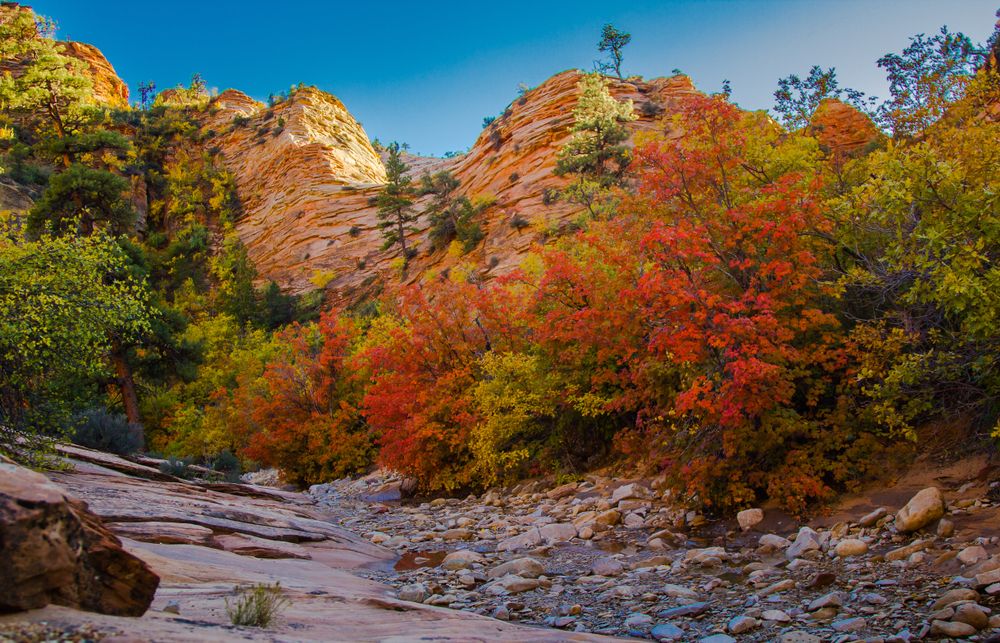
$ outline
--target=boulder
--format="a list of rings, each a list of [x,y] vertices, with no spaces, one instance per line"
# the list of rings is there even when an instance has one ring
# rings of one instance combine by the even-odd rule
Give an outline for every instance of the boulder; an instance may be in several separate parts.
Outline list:
[[[764,517],[763,510],[759,508],[753,508],[740,511],[737,515],[737,521],[742,531],[748,531],[761,522],[762,522]]]
[[[51,603],[107,614],[123,616],[140,616],[148,609],[160,580],[143,561],[124,550],[120,542],[82,502],[70,496],[61,488],[42,475],[5,460],[0,462],[0,560],[4,561],[0,582],[0,611],[18,611],[39,608]]]
[[[912,532],[920,529],[943,517],[945,509],[943,495],[937,487],[929,487],[919,492],[895,515],[895,526],[898,531],[904,533]]]

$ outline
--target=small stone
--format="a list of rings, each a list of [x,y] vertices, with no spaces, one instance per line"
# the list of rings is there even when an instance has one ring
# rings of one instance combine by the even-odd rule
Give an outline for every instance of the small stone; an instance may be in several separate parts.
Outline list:
[[[778,643],[821,643],[823,639],[818,636],[810,634],[806,632],[795,630],[797,631],[783,632],[778,638]]]
[[[920,529],[943,517],[945,509],[943,496],[939,488],[930,487],[918,492],[896,515],[894,523],[898,532],[907,533]]]
[[[934,620],[931,624],[930,635],[935,636],[958,638],[962,638],[971,636],[977,632],[976,628],[965,623]]]
[[[846,539],[840,541],[835,548],[835,552],[837,556],[844,558],[857,556],[865,554],[869,549],[868,545],[865,541],[858,539]]]
[[[650,632],[651,637],[658,641],[670,641],[679,639],[685,636],[684,630],[673,624],[666,623],[654,626]]]
[[[830,625],[835,631],[842,632],[854,632],[865,628],[866,624],[866,620],[862,616],[835,621]]]
[[[742,615],[732,618],[727,624],[727,630],[732,634],[741,634],[754,629],[759,626],[759,621],[752,617]]]
[[[792,620],[790,615],[785,611],[774,609],[766,610],[762,613],[761,617],[763,620],[782,623],[786,623]]]
[[[527,578],[536,578],[545,573],[544,565],[539,561],[533,558],[528,557],[524,557],[503,563],[491,569],[486,575],[492,579],[499,578],[511,574]]]
[[[859,525],[863,527],[871,527],[888,514],[888,511],[886,507],[880,507],[865,515],[859,521]]]
[[[546,543],[550,544],[566,542],[577,536],[577,530],[575,526],[569,523],[550,523],[539,528],[539,532],[541,537]]]
[[[474,532],[465,528],[453,528],[445,531],[441,536],[446,540],[460,540],[464,541],[472,539],[474,535]]]
[[[759,547],[769,550],[780,550],[789,547],[792,543],[787,539],[775,534],[765,534],[760,537],[759,542]]]
[[[629,513],[624,517],[623,525],[628,529],[641,529],[644,525],[644,519],[639,515],[635,513]]]
[[[954,615],[951,620],[968,624],[979,630],[989,627],[989,615],[978,604],[972,603],[964,603],[956,607]]]
[[[759,508],[752,508],[741,511],[737,514],[737,520],[742,531],[748,531],[763,521],[764,515],[763,510]]]
[[[812,529],[804,526],[799,531],[794,542],[786,549],[786,555],[789,560],[799,557],[808,551],[819,550],[821,549],[818,533]]]
[[[967,588],[957,588],[948,591],[944,594],[932,605],[931,610],[936,611],[944,608],[954,603],[961,601],[978,601],[980,595],[975,590]]]
[[[509,611],[507,607],[501,605],[495,608],[492,614],[492,617],[499,620],[509,620],[510,616]]]
[[[640,628],[644,629],[653,623],[653,618],[647,614],[639,613],[632,613],[624,620],[624,626],[631,629]]]
[[[579,530],[578,534],[581,539],[585,540],[589,540],[593,538],[594,532],[592,528],[588,526],[584,526]]]
[[[785,579],[766,587],[758,592],[758,596],[762,598],[774,594],[784,591],[787,591],[795,588],[796,584],[793,579]]]
[[[947,518],[941,518],[938,522],[936,529],[937,536],[944,538],[949,538],[954,535],[955,530],[955,526],[953,522]]]
[[[539,545],[542,541],[542,537],[538,528],[532,528],[522,534],[505,539],[497,544],[497,552],[513,551],[521,549],[525,549]]]
[[[933,544],[933,539],[916,540],[910,544],[890,551],[885,554],[885,560],[890,561],[902,560],[908,558],[917,553],[929,547]]]
[[[168,602],[166,606],[161,610],[165,613],[169,613],[179,615],[180,613],[180,606],[179,601],[173,600]]]
[[[699,639],[700,643],[736,643],[736,639],[732,637],[722,633],[718,633]]]
[[[985,559],[989,556],[986,550],[981,545],[973,545],[965,548],[958,553],[957,558],[962,564],[966,566],[975,564]]]
[[[668,619],[678,617],[697,616],[707,611],[710,604],[707,602],[698,602],[663,610],[658,613],[658,618]]]
[[[447,554],[440,565],[443,569],[452,570],[457,570],[466,569],[476,564],[484,563],[485,558],[480,554],[470,550],[458,550]]]
[[[807,608],[810,612],[829,607],[839,608],[843,606],[844,602],[844,594],[836,590],[836,592],[831,592],[811,601]]]
[[[593,575],[610,577],[619,576],[624,572],[624,566],[619,560],[612,558],[601,558],[594,561],[591,568],[591,572]]]
[[[415,583],[413,584],[405,585],[399,589],[397,596],[401,600],[410,602],[421,603],[431,594],[423,583]]]
[[[698,593],[692,589],[673,584],[666,584],[663,589],[663,594],[669,597],[676,598],[681,598],[689,600],[696,600],[698,597]]]

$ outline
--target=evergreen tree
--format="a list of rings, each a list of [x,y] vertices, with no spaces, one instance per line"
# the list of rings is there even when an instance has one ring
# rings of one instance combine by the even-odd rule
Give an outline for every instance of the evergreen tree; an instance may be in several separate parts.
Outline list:
[[[433,194],[434,198],[427,211],[430,223],[430,239],[435,248],[442,248],[454,239],[458,239],[463,245],[465,252],[471,251],[482,239],[484,235],[477,220],[478,216],[488,204],[480,202],[474,203],[467,196],[455,194],[460,185],[459,181],[451,172],[443,171],[433,174],[425,174],[421,180],[421,193],[426,194]]]
[[[604,24],[602,31],[602,37],[598,44],[598,51],[607,53],[609,57],[608,62],[596,62],[598,71],[607,72],[613,72],[620,80],[622,77],[621,66],[623,58],[622,50],[631,40],[631,34],[619,30],[611,24]]]
[[[567,187],[565,194],[569,201],[584,204],[594,217],[600,212],[602,199],[611,188],[622,185],[632,155],[625,142],[630,135],[625,124],[636,119],[631,100],[617,101],[608,90],[606,80],[596,73],[585,76],[579,83],[580,95],[574,114],[573,137],[560,151],[554,172],[558,175],[574,175],[576,180]]]
[[[412,224],[419,218],[413,210],[413,199],[415,191],[410,177],[407,173],[409,168],[402,159],[400,145],[394,142],[387,146],[388,157],[385,163],[387,178],[387,182],[380,194],[372,199],[373,205],[377,206],[378,226],[385,240],[383,250],[388,249],[395,245],[400,246],[404,269],[412,255],[406,243],[406,233],[415,230]]]

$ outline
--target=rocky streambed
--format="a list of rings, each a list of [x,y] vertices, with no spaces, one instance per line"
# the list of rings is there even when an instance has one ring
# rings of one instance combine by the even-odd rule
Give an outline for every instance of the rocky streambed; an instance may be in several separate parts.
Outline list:
[[[829,518],[814,525],[800,525],[774,511],[748,510],[736,521],[712,523],[699,514],[674,508],[655,482],[596,479],[549,488],[540,482],[482,496],[407,504],[396,502],[399,481],[380,474],[356,481],[345,480],[312,487],[308,493],[352,531],[398,554],[396,561],[356,572],[394,588],[398,599],[575,632],[671,641],[906,641],[924,639],[1000,640],[1000,539],[989,525],[998,519],[998,483],[967,484],[953,493],[931,487],[903,497],[901,506],[856,505],[847,515]]]
[[[827,516],[804,525],[771,508],[751,509],[728,521],[714,521],[677,507],[657,480],[623,480],[595,476],[559,487],[542,481],[462,499],[399,502],[400,480],[383,474],[315,486],[306,494],[275,488],[276,480],[258,476],[244,484],[181,480],[161,472],[147,459],[130,460],[66,445],[63,467],[43,477],[10,465],[0,469],[0,566],[0,603],[16,610],[0,616],[0,641],[83,640],[173,641],[591,641],[624,638],[669,641],[893,641],[954,639],[997,642],[1000,631],[1000,499],[996,467],[984,461],[934,470],[831,508]],[[231,625],[226,606],[242,586],[279,583],[286,605],[276,622],[263,629]],[[47,547],[75,515],[101,534],[82,555],[56,559]],[[87,592],[66,593],[66,573],[82,588],[101,578],[114,596],[144,597],[138,609],[114,608],[119,603],[83,600]],[[134,557],[155,574],[149,581],[100,571]],[[11,581],[11,568],[34,579],[30,584]]]

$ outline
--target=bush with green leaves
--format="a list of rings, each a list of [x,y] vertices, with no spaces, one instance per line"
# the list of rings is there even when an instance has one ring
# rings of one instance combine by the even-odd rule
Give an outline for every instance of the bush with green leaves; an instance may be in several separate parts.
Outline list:
[[[71,440],[77,445],[125,456],[135,453],[143,447],[143,430],[141,426],[129,423],[124,415],[117,413],[112,413],[102,408],[92,408],[77,414],[76,430]]]
[[[225,599],[226,613],[233,625],[265,628],[271,625],[280,613],[290,602],[282,596],[280,582],[273,585],[265,584],[257,584],[247,587],[238,586],[234,587],[235,597],[231,602],[229,598]]]

